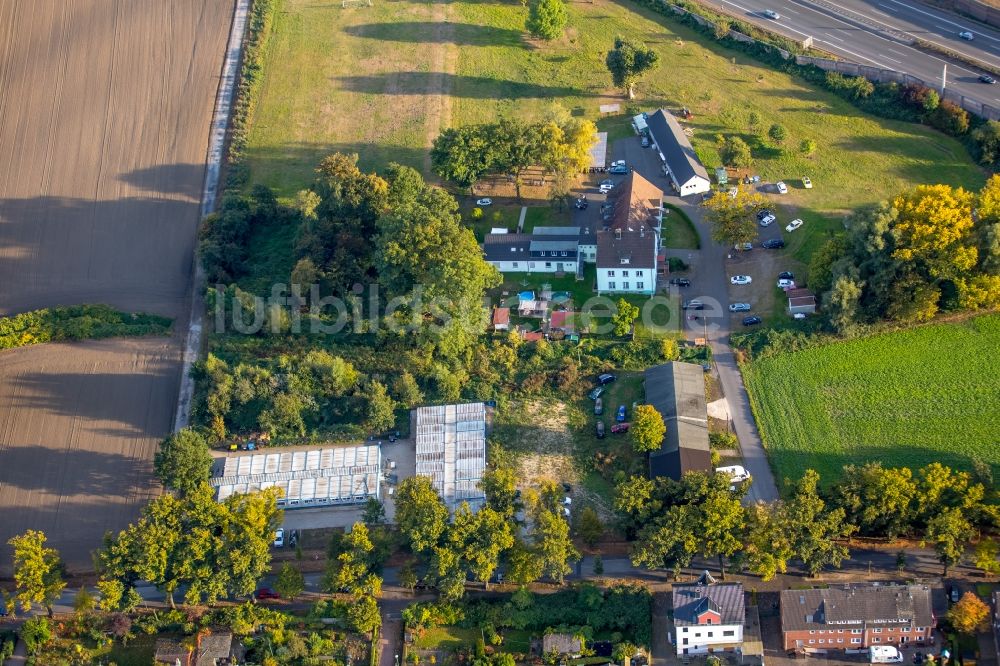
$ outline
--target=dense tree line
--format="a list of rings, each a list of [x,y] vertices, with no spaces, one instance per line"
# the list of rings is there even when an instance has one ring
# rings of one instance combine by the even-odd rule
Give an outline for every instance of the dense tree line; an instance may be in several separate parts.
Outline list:
[[[924,185],[902,193],[889,202],[863,209],[851,217],[847,234],[831,240],[814,256],[810,266],[810,287],[823,295],[824,308],[834,328],[841,333],[850,332],[859,325],[885,319],[903,322],[926,321],[942,311],[991,308],[1000,305],[1000,177],[994,176],[978,194],[944,185]]]
[[[494,123],[448,128],[435,139],[431,154],[433,168],[440,177],[462,187],[473,188],[485,175],[500,174],[508,176],[514,184],[519,199],[521,195],[522,176],[528,168],[539,167],[554,175],[555,186],[564,196],[569,194],[569,179],[586,170],[590,164],[590,149],[596,141],[596,127],[591,121],[572,117],[563,109],[556,107],[549,113],[550,117],[542,122],[530,123],[504,117]]]
[[[620,527],[635,543],[632,554],[633,564],[679,571],[690,564],[694,556],[717,557],[724,576],[726,559],[745,571],[768,580],[787,569],[788,561],[797,560],[813,576],[829,566],[836,567],[849,555],[844,541],[854,533],[893,540],[901,536],[920,536],[935,550],[945,570],[959,561],[968,543],[980,530],[1000,528],[1000,495],[987,464],[976,463],[974,472],[956,471],[935,462],[913,474],[909,468],[886,468],[874,461],[861,466],[846,466],[841,480],[829,489],[821,489],[819,475],[811,469],[789,486],[784,501],[747,507],[740,502],[750,483],[733,486],[724,474],[689,473],[680,481],[632,477],[617,484],[615,505],[620,517]],[[996,569],[996,543],[984,537],[976,549],[976,565],[987,571]]]

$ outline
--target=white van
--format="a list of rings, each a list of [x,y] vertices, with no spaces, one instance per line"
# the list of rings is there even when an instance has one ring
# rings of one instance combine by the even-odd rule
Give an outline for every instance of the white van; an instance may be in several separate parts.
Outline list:
[[[870,663],[903,663],[903,656],[895,646],[870,646]]]
[[[751,478],[749,472],[742,466],[738,465],[715,468],[717,473],[723,473],[729,475],[734,485]]]

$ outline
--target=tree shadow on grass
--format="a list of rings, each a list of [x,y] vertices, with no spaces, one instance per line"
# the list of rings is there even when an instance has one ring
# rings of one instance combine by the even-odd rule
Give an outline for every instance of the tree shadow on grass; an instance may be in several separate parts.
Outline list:
[[[340,77],[336,80],[344,89],[367,94],[433,95],[442,94],[463,98],[500,100],[505,99],[541,99],[567,97],[593,97],[593,93],[566,86],[552,86],[472,76],[461,76],[448,73],[422,72],[395,72],[382,74]]]
[[[344,27],[344,32],[352,36],[381,41],[416,43],[450,43],[462,46],[515,46],[523,44],[523,31],[464,23],[447,23],[412,21],[409,22],[363,24]]]

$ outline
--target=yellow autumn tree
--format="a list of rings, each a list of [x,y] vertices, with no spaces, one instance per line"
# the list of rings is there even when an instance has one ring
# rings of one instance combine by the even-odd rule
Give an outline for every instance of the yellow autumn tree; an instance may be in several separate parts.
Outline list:
[[[892,204],[898,213],[892,231],[895,241],[894,259],[909,264],[911,268],[935,280],[954,279],[976,267],[978,256],[974,231],[973,205],[976,199],[972,193],[946,185],[921,185],[896,197]]]

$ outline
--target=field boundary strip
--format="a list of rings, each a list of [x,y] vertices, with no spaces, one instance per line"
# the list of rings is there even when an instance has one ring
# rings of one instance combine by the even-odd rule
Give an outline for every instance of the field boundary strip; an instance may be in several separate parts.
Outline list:
[[[200,214],[200,220],[214,210],[224,152],[226,136],[238,75],[251,0],[236,0],[233,18],[211,126]],[[191,290],[191,306],[188,322],[188,329],[183,354],[183,365],[174,428],[176,432],[189,424],[194,382],[191,371],[200,351],[202,335],[202,317],[204,310],[201,288],[204,281],[204,274],[196,255],[194,263],[194,277]]]

